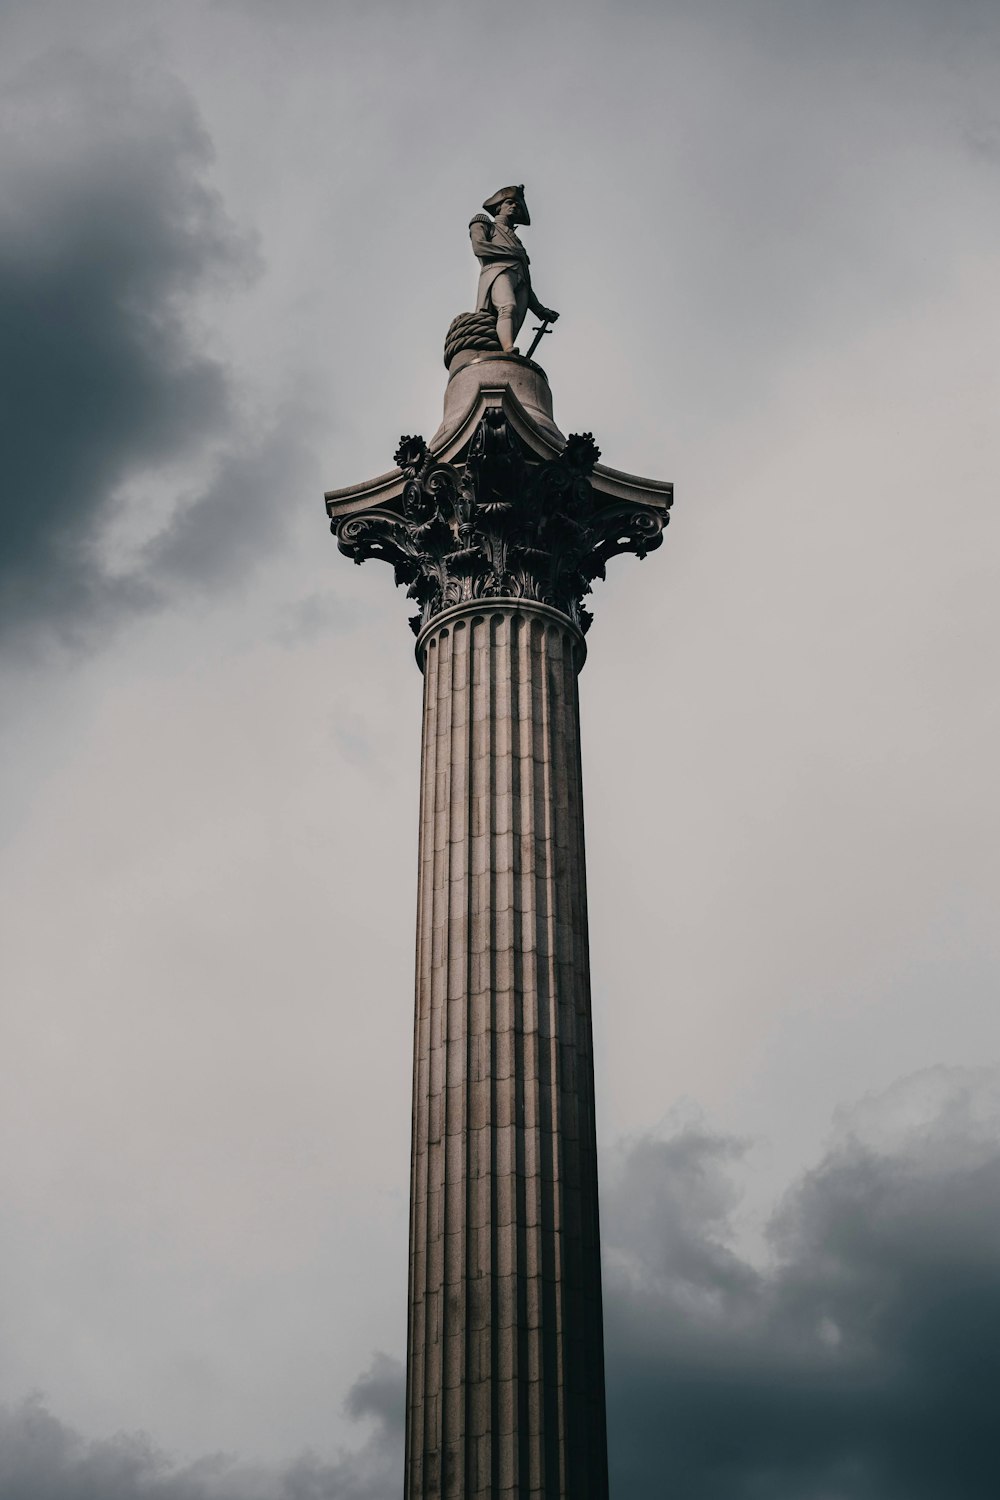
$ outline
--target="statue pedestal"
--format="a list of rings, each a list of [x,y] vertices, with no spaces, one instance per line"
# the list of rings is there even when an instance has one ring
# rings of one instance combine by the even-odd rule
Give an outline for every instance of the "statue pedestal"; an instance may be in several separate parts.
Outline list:
[[[541,366],[520,356],[489,353],[482,355],[470,350],[457,355],[450,364],[442,424],[429,442],[430,449],[435,452],[444,447],[482,388],[506,388],[512,392],[539,432],[560,450],[567,441],[554,422],[551,391],[547,377]]]
[[[516,356],[473,355],[453,361],[442,426],[431,442],[402,438],[394,472],[326,497],[341,552],[388,561],[418,609],[412,620],[424,682],[418,894],[407,1374],[405,1500],[608,1500],[594,1088],[577,679],[590,617],[582,601],[610,557],[626,551],[643,556],[661,543],[672,487],[604,468],[590,434],[563,437],[553,421],[549,383],[539,366]]]

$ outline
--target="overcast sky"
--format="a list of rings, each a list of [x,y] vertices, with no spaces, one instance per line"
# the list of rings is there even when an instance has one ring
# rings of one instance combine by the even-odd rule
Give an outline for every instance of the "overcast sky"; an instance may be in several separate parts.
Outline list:
[[[321,493],[386,471],[399,435],[439,426],[446,326],[475,296],[467,220],[501,183],[525,182],[535,291],[563,314],[543,353],[563,431],[592,430],[611,466],[676,483],[675,515],[660,553],[617,560],[596,596],[583,702],[613,1485],[618,1500],[983,1500],[994,1495],[1000,1277],[1000,1101],[997,631],[1000,536],[1000,12],[994,0],[553,0],[546,5],[319,0],[0,0],[0,377],[4,1000],[0,1081],[0,1500],[383,1500],[400,1492],[419,691],[405,603],[384,567],[351,568],[327,534]]]

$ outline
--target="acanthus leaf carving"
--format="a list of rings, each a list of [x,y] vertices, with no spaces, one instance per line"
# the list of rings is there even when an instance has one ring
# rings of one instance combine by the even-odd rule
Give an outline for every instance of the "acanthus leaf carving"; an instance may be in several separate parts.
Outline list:
[[[593,617],[582,604],[595,578],[604,578],[607,559],[627,551],[642,558],[661,543],[668,507],[621,503],[596,496],[591,480],[600,452],[590,433],[571,435],[559,456],[543,462],[527,451],[500,407],[487,409],[471,439],[464,465],[435,462],[421,436],[403,436],[394,459],[406,477],[398,510],[388,505],[332,522],[340,549],[357,563],[376,557],[393,565],[395,580],[420,609],[410,622],[415,632],[450,605],[482,598],[522,598],[553,605],[586,631]]]

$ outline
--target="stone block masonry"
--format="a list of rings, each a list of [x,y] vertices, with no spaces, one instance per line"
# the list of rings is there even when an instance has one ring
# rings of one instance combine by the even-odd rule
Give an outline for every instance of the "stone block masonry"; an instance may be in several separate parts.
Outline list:
[[[577,678],[591,616],[584,603],[611,558],[626,551],[641,558],[660,546],[672,499],[671,486],[605,468],[591,434],[563,436],[554,421],[545,371],[519,356],[464,350],[452,360],[442,425],[429,444],[419,437],[401,438],[393,471],[326,497],[340,551],[356,560],[387,561],[417,609],[411,618],[424,684],[417,934],[404,1500],[608,1500],[593,1059]]]
[[[603,1500],[607,1487],[596,1146],[577,675],[584,647],[579,630],[551,607],[498,601],[484,608],[460,606],[436,618],[417,645],[425,676],[419,862],[407,1406],[407,1494],[411,1497],[568,1497]]]

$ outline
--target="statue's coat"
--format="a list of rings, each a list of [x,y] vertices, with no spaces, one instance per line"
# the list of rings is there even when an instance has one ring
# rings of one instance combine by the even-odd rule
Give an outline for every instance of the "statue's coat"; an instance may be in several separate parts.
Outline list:
[[[510,272],[515,289],[521,284],[530,290],[529,256],[516,234],[483,215],[476,215],[470,223],[470,234],[474,251],[482,266],[478,287],[476,312],[490,310],[492,286],[502,272]]]

